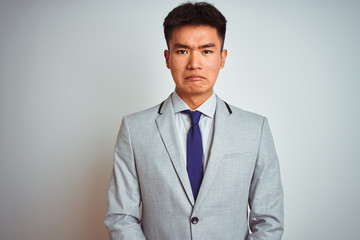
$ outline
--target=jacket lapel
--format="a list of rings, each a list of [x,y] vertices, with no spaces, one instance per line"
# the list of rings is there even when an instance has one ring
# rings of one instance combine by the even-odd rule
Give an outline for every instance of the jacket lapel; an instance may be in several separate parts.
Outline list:
[[[217,97],[217,104],[214,122],[214,134],[209,157],[202,182],[197,199],[195,203],[195,207],[199,205],[206,197],[208,191],[216,177],[216,173],[220,163],[223,157],[227,151],[227,147],[229,144],[227,140],[230,133],[231,129],[228,122],[229,115],[231,114],[231,110],[227,106],[221,99]]]
[[[184,162],[181,158],[182,155],[177,135],[177,131],[175,125],[175,121],[174,112],[171,100],[171,97],[170,97],[164,101],[159,110],[159,116],[156,120],[156,123],[163,142],[169,155],[170,159],[179,178],[184,189],[191,204],[194,205],[194,198],[192,192],[190,183]]]

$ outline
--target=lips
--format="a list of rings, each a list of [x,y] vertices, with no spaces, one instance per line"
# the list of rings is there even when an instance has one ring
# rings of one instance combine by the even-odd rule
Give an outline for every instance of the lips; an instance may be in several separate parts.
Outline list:
[[[195,81],[198,80],[202,80],[206,78],[200,75],[194,74],[192,75],[190,75],[184,78],[187,80],[191,80]]]

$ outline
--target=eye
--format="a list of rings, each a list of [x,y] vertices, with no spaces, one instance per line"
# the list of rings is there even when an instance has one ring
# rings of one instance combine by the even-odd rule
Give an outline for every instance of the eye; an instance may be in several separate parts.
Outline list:
[[[180,54],[184,54],[188,53],[187,50],[177,50],[179,51],[175,51]]]
[[[205,54],[209,54],[213,52],[210,50],[204,50],[203,53]]]

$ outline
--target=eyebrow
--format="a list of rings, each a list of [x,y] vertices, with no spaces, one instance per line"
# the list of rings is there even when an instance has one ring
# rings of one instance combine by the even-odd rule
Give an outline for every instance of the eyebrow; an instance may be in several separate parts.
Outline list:
[[[205,44],[199,47],[199,49],[208,48],[212,48],[217,46],[213,43],[208,43],[206,44]],[[187,45],[179,43],[175,43],[174,46],[174,48],[183,48],[188,49],[191,48]]]
[[[215,47],[217,46],[213,43],[209,43],[204,45],[203,45],[199,48],[210,48]]]

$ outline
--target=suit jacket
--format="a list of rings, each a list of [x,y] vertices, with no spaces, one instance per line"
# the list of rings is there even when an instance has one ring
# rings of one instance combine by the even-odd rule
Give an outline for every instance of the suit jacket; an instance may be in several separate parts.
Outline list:
[[[212,240],[230,239],[251,240],[259,239],[280,240],[283,232],[283,195],[278,161],[267,119],[263,117],[229,105],[217,97],[213,140],[201,187],[195,202],[178,140],[171,98],[170,97],[160,105],[124,117],[119,132],[114,155],[114,166],[108,196],[108,210],[104,221],[112,239],[135,240],[139,239],[158,240]],[[139,213],[140,204],[142,204],[142,217]]]

